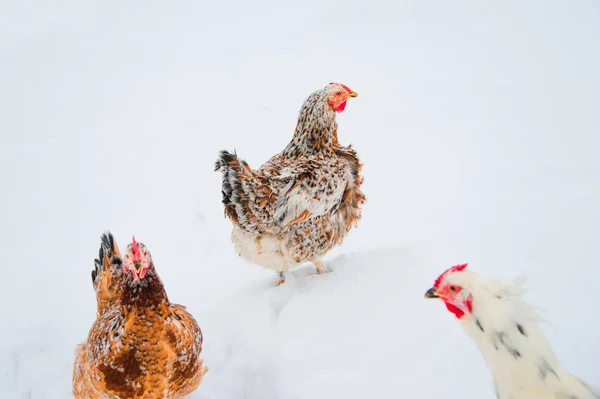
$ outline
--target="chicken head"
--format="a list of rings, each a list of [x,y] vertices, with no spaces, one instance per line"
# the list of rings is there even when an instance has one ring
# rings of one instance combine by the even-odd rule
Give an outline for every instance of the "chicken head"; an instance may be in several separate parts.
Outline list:
[[[448,310],[460,319],[467,313],[472,313],[472,303],[473,299],[471,293],[452,280],[454,275],[461,272],[467,267],[467,264],[454,266],[443,272],[436,280],[433,287],[428,290],[425,294],[425,298],[432,298],[441,299],[445,304]]]
[[[347,101],[350,98],[356,97],[359,95],[353,91],[347,86],[343,84],[331,82],[327,88],[328,96],[328,102],[332,109],[339,113],[341,113],[345,109]]]
[[[134,281],[144,278],[148,270],[153,269],[153,264],[151,256],[145,245],[136,241],[135,237],[132,237],[132,243],[128,245],[124,256],[123,267],[125,273],[130,273],[133,277]]]

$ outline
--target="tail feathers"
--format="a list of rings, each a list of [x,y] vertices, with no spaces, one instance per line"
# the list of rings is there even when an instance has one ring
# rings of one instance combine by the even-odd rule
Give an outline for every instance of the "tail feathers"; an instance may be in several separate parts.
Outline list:
[[[91,273],[94,290],[96,294],[97,304],[97,316],[102,314],[111,307],[115,300],[120,297],[123,283],[122,261],[120,252],[112,235],[109,231],[102,235],[98,258],[94,262],[94,269]]]
[[[112,234],[108,231],[101,235],[101,246],[100,246],[98,258],[94,260],[94,268],[91,272],[92,282],[96,285],[98,274],[102,268],[109,268],[113,264],[121,265],[122,261],[120,252]]]
[[[253,219],[248,206],[248,195],[245,191],[242,182],[250,180],[253,177],[254,173],[248,164],[243,160],[239,159],[236,153],[232,154],[225,150],[222,150],[215,164],[215,171],[220,171],[222,175],[222,202],[224,205],[224,214],[228,217],[237,225],[243,225],[249,220]]]
[[[225,150],[222,150],[215,164],[215,171],[221,171],[222,175],[222,203],[226,206],[232,202],[232,197],[234,194],[234,186],[236,190],[241,190],[241,187],[238,175],[241,169],[239,160],[236,153],[232,154]]]

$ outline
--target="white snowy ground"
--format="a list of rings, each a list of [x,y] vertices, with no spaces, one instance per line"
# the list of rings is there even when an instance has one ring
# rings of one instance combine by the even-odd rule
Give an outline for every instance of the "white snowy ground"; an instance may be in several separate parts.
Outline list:
[[[545,310],[547,334],[566,367],[586,381],[600,386],[600,320],[598,316],[600,267],[600,6],[597,1],[362,1],[327,1],[141,2],[7,1],[0,5],[1,212],[0,398],[41,399],[69,398],[74,345],[84,340],[96,313],[90,273],[102,231],[110,228],[124,247],[132,234],[149,246],[172,301],[187,305],[205,331],[205,359],[211,370],[192,399],[337,398],[493,398],[491,377],[479,353],[442,304],[422,299],[435,277],[447,267],[466,261],[475,272],[506,277],[529,275],[529,300]],[[341,142],[355,144],[364,162],[366,204],[361,225],[326,260],[334,272],[319,277],[303,267],[283,286],[274,288],[275,275],[236,258],[229,241],[230,223],[222,217],[219,174],[211,172],[218,149],[234,149],[255,167],[285,146],[291,136],[303,98],[330,81],[344,82],[360,94],[339,117]]]

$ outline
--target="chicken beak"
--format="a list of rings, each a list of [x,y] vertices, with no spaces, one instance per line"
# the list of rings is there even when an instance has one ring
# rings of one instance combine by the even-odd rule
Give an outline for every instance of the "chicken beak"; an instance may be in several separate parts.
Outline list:
[[[134,261],[134,269],[137,275],[139,275],[141,271],[142,267],[140,262],[136,261],[135,263]]]
[[[348,98],[351,98],[358,97],[358,94],[356,92],[352,91],[347,94]]]
[[[437,292],[434,288],[430,288],[425,294],[424,297],[428,299],[437,298],[439,298],[439,296]]]

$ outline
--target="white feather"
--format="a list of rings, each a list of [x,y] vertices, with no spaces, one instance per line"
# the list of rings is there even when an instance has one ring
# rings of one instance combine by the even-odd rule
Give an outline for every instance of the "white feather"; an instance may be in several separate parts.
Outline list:
[[[524,278],[516,279],[512,281],[488,278],[466,271],[448,274],[446,283],[463,287],[462,295],[473,295],[472,314],[466,313],[461,322],[466,332],[476,343],[493,374],[499,399],[600,399],[599,393],[594,393],[590,387],[564,369],[552,349],[549,342],[537,324],[540,318],[532,306],[522,299]]]

